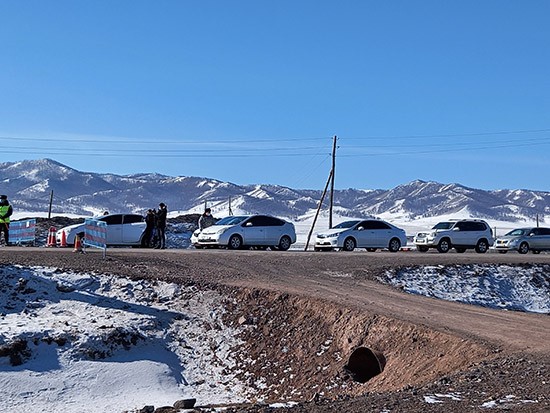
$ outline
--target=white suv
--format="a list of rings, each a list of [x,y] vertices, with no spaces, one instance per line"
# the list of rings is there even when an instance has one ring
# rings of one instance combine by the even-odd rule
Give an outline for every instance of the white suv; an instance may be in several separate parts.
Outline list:
[[[491,229],[485,221],[472,219],[465,219],[461,220],[452,220],[441,222],[434,226],[431,231],[418,233],[414,238],[414,242],[418,250],[425,253],[430,248],[436,248],[441,253],[447,253],[452,247],[459,253],[463,253],[467,249],[474,249],[478,253],[485,253],[494,242]]]

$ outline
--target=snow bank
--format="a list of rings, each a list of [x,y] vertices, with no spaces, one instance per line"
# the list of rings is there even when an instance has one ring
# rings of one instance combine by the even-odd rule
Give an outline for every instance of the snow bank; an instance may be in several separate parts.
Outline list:
[[[550,313],[550,265],[513,266],[501,265],[480,265],[446,266],[434,266],[412,267],[402,269],[396,272],[387,272],[380,280],[402,289],[407,292],[446,300],[478,305],[492,308],[540,313]]]
[[[6,411],[118,412],[140,408],[146,405],[172,405],[176,400],[196,397],[198,405],[246,401],[251,390],[243,386],[235,377],[231,348],[239,344],[238,331],[223,325],[223,297],[212,291],[199,291],[195,288],[158,282],[138,281],[102,275],[78,274],[47,268],[8,267],[0,268],[0,396]]]

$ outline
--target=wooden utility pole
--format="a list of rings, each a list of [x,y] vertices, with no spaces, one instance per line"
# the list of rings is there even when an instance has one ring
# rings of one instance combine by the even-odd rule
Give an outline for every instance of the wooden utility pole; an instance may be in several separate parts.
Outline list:
[[[536,226],[539,227],[539,214],[536,214]]]
[[[316,222],[322,206],[330,181],[331,182],[333,175],[333,170],[331,170],[319,203],[313,222],[307,238],[306,244],[304,250],[305,251],[307,251],[309,245],[310,239],[314,229]]]
[[[336,159],[337,137],[336,134],[333,138],[332,158],[331,177],[330,181],[331,183],[330,195],[329,210],[329,228],[333,227],[332,223],[333,223],[332,216],[333,218],[333,213],[334,191],[335,168]]]
[[[233,214],[231,206],[231,196],[229,196],[228,202],[229,216],[232,216]]]
[[[48,219],[51,219],[51,215],[53,202],[53,195],[54,193],[52,189],[50,195],[49,208],[48,215]]]

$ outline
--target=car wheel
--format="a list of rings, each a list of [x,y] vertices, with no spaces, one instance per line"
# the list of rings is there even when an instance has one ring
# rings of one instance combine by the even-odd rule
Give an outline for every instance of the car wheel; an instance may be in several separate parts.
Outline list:
[[[280,251],[287,251],[290,247],[292,243],[292,242],[289,236],[283,236],[280,240],[278,247]]]
[[[241,249],[243,245],[242,238],[238,235],[232,235],[229,240],[228,244],[228,248],[234,250]]]
[[[429,248],[430,247],[422,246],[417,246],[417,250],[420,252],[428,252]]]
[[[475,248],[475,251],[478,253],[486,253],[489,248],[489,246],[486,240],[479,240]]]
[[[463,253],[467,250],[464,248],[459,248],[455,247],[455,251],[458,253]]]
[[[450,239],[445,238],[440,241],[437,247],[437,250],[441,253],[447,253],[451,248],[451,244],[449,240]]]
[[[401,246],[399,239],[395,238],[394,238],[390,240],[388,248],[390,252],[397,252],[400,250]]]
[[[356,243],[354,239],[350,237],[348,238],[346,238],[343,244],[343,246],[342,250],[345,251],[352,251],[355,249],[356,245]]]
[[[527,254],[529,250],[529,244],[528,246],[527,242],[522,242],[519,247],[518,250],[519,253],[522,254]]]

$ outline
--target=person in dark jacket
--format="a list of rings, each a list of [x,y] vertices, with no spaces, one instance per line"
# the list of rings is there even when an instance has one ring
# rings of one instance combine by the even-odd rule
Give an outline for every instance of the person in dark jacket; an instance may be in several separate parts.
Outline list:
[[[211,210],[210,208],[206,208],[204,212],[200,217],[198,223],[199,230],[201,231],[206,228],[207,228],[212,225],[216,222],[216,220],[211,214]]]
[[[161,249],[166,249],[166,236],[165,234],[167,218],[167,208],[165,204],[161,202],[159,205],[159,208],[156,215],[156,225],[160,241],[159,245],[154,248]]]
[[[155,227],[155,221],[156,219],[155,214],[153,209],[149,209],[145,217],[146,228],[145,229],[142,240],[142,246],[147,248],[151,247],[151,242],[153,234],[153,231]]]
[[[9,202],[6,195],[0,195],[0,232],[4,232],[5,245],[8,246],[9,244],[9,230],[10,216],[12,215],[13,211],[12,207]]]

